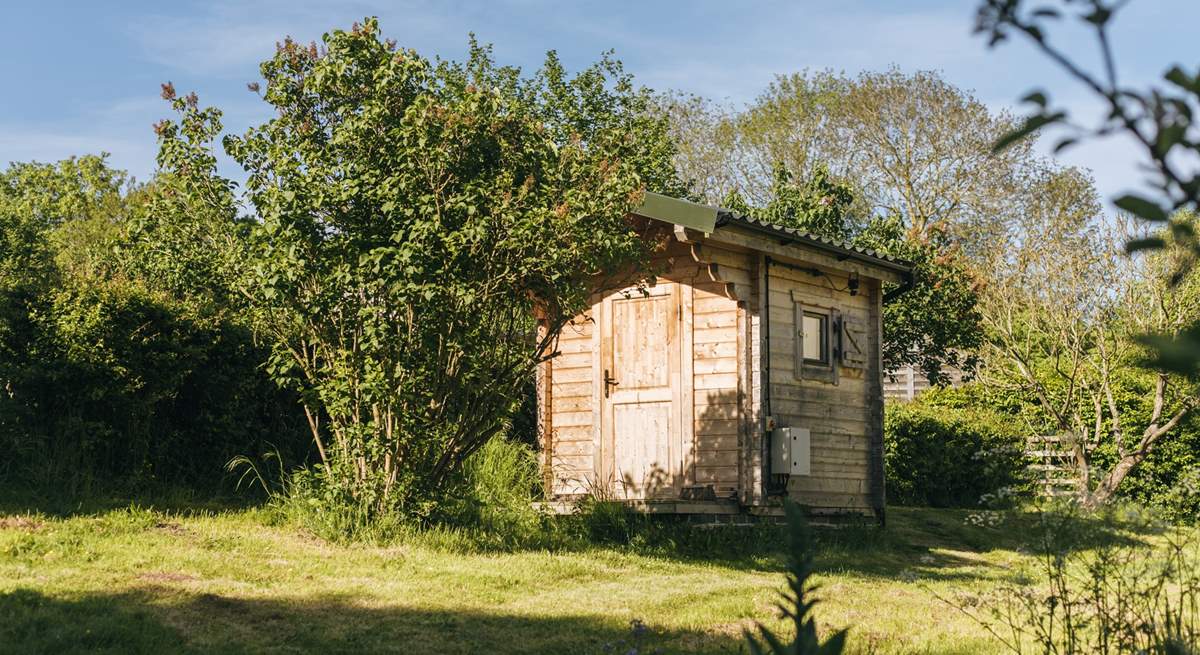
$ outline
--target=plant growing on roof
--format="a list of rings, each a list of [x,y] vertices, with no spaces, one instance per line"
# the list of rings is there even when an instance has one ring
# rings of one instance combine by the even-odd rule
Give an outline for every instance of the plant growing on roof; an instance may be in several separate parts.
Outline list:
[[[224,142],[226,151],[248,171],[247,197],[259,216],[242,291],[255,312],[258,329],[274,346],[267,369],[277,380],[300,391],[320,460],[316,476],[326,499],[349,504],[365,520],[396,509],[409,516],[428,516],[439,493],[458,478],[463,461],[503,429],[537,363],[553,356],[560,327],[584,306],[600,274],[634,270],[650,251],[626,217],[647,189],[678,194],[664,122],[648,111],[649,94],[634,87],[618,62],[608,57],[570,78],[552,53],[532,78],[493,63],[490,50],[472,41],[467,62],[430,61],[381,37],[377,21],[369,19],[348,31],[332,31],[319,47],[286,40],[262,66],[264,99],[276,109],[274,118]],[[215,177],[212,164],[172,145],[168,129],[162,152],[181,153],[169,166],[180,173],[201,165]],[[544,318],[544,329],[534,332],[535,311]],[[184,123],[200,110],[184,104]]]

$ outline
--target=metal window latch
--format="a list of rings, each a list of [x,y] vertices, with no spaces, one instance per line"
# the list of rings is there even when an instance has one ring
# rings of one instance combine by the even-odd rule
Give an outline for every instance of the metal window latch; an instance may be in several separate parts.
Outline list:
[[[615,378],[611,377],[609,369],[605,369],[604,374],[604,390],[605,398],[609,397],[611,388],[619,385],[619,382]]]

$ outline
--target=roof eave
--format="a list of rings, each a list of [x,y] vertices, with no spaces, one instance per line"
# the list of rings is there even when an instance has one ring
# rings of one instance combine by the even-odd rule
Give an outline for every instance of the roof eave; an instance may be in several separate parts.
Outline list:
[[[725,226],[739,227],[777,238],[786,243],[798,243],[836,254],[841,258],[851,259],[906,275],[911,274],[912,264],[899,260],[891,260],[878,257],[849,248],[799,234],[755,221],[741,219],[730,212],[722,210],[718,212],[716,224],[718,228]]]

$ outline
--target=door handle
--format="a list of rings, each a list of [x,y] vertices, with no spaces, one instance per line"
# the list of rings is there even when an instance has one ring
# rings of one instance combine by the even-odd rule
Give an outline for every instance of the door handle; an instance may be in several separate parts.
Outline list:
[[[605,369],[604,374],[604,392],[605,398],[609,397],[611,388],[619,385],[619,382],[615,378],[611,377],[609,369]]]

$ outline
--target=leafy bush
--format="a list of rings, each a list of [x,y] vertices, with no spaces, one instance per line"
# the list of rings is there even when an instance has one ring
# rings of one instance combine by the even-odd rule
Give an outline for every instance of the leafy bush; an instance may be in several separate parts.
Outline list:
[[[457,503],[447,503],[449,511],[443,522],[477,533],[477,542],[495,547],[546,544],[559,540],[550,516],[533,506],[540,497],[542,484],[536,451],[528,445],[502,436],[494,438],[465,461],[461,494]]]
[[[320,497],[350,503],[349,517],[399,513],[419,522],[435,518],[462,480],[464,461],[506,429],[539,363],[551,355],[561,327],[583,308],[601,275],[635,278],[653,249],[628,216],[646,189],[679,193],[665,120],[652,115],[650,93],[636,88],[619,63],[609,57],[571,77],[552,53],[532,77],[495,63],[488,49],[472,42],[467,62],[431,61],[384,38],[375,19],[369,19],[347,31],[331,30],[320,47],[285,40],[262,66],[262,98],[274,107],[273,118],[223,142],[226,152],[247,170],[246,199],[258,216],[237,284],[271,353],[266,369],[279,383],[300,394],[321,462],[310,482],[336,488]],[[194,94],[179,98],[168,84],[163,91],[180,118],[158,124],[160,164],[183,200],[176,223],[185,223],[193,207],[216,206],[215,215],[237,215],[231,182],[219,176],[211,146],[222,130],[219,110],[198,108]]]
[[[1005,415],[980,409],[947,407],[918,402],[888,406],[885,417],[885,467],[889,502],[905,505],[919,505],[937,507],[976,507],[988,501],[1002,501],[1029,491],[1027,461],[1023,453],[1024,436]]]
[[[0,173],[0,446],[0,484],[35,488],[66,496],[103,490],[117,493],[170,486],[214,492],[223,484],[222,464],[236,453],[261,452],[269,438],[294,461],[302,461],[309,447],[294,394],[279,390],[259,367],[267,352],[254,342],[244,321],[228,307],[206,305],[161,290],[153,279],[134,274],[133,251],[121,248],[130,216],[140,211],[143,190],[122,190],[123,174],[109,169],[101,157],[86,157],[53,164],[17,164]]]

